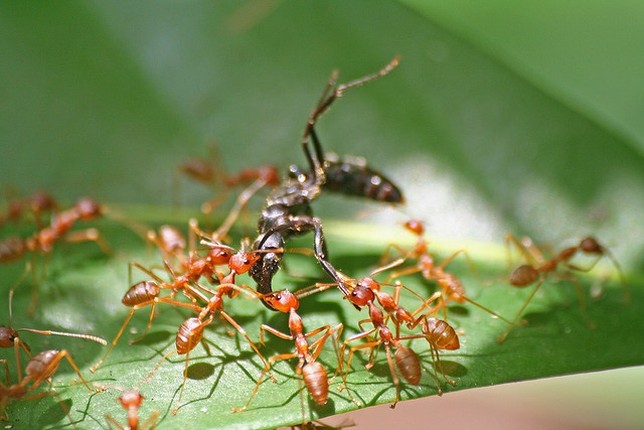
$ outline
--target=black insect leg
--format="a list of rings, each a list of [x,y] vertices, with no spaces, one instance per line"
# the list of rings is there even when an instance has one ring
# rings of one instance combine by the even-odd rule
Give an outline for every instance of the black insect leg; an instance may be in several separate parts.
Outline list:
[[[349,294],[349,292],[345,285],[343,276],[328,260],[328,253],[325,239],[321,223],[318,217],[311,216],[293,216],[292,221],[297,230],[303,232],[309,230],[314,230],[314,253],[316,258],[323,268],[335,281],[338,285],[338,287],[345,296]]]

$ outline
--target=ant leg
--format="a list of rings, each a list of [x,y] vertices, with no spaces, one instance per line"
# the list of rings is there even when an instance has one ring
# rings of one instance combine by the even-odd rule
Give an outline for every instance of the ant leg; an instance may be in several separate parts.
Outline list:
[[[345,296],[350,295],[344,281],[346,277],[334,267],[328,260],[328,254],[325,239],[320,220],[316,217],[300,216],[292,217],[293,222],[304,230],[307,229],[314,229],[314,251],[316,258],[323,268],[335,281],[338,285],[338,287]]]
[[[507,337],[514,327],[520,325],[518,322],[523,312],[528,305],[531,301],[543,283],[545,279],[543,276],[542,278],[535,287],[521,307],[513,319],[512,323],[504,333],[497,339],[497,343],[503,343]]]
[[[227,235],[230,229],[239,216],[242,211],[246,206],[251,197],[255,194],[262,188],[268,184],[268,181],[264,178],[259,178],[257,179],[249,186],[240,193],[233,207],[224,221],[216,231],[211,236],[211,240],[220,240]]]
[[[304,152],[311,171],[316,177],[324,161],[324,155],[320,143],[315,134],[314,127],[320,115],[325,112],[336,97],[335,90],[338,71],[334,70],[331,75],[315,108],[309,117],[303,134],[302,143]],[[313,141],[313,151],[316,153],[314,158],[309,143],[309,136],[311,136]]]
[[[97,228],[90,228],[85,230],[68,233],[65,237],[66,242],[75,243],[88,241],[92,241],[96,243],[101,249],[105,254],[109,255],[112,253],[111,249],[100,233]]]
[[[278,355],[269,358],[267,363],[264,367],[261,374],[257,381],[253,391],[250,397],[244,406],[240,407],[233,407],[232,410],[234,412],[241,412],[247,409],[249,405],[258,392],[260,386],[262,382],[265,375],[271,370],[272,364],[278,361],[283,361],[291,359],[299,355],[296,353],[286,353]]]
[[[543,255],[536,248],[532,241],[527,245],[520,241],[513,235],[507,232],[504,239],[506,250],[506,256],[508,267],[510,269],[513,265],[511,257],[511,245],[514,245],[517,250],[528,264],[534,266],[538,265],[544,261]]]
[[[261,353],[255,344],[250,338],[244,329],[229,315],[225,311],[221,310],[220,315],[231,325],[242,335],[253,350],[259,357],[265,366],[268,362]],[[271,379],[275,382],[275,378],[271,375]]]
[[[56,349],[42,352],[34,357],[27,366],[27,378],[31,379],[33,376],[33,384],[29,391],[34,389],[47,379],[51,377],[58,367],[61,360],[65,358],[70,365],[79,377],[81,381],[89,391],[94,392],[100,391],[91,387],[82,375],[79,368],[73,359],[70,353],[66,350],[56,351]],[[45,367],[37,368],[37,373],[32,370],[32,374],[29,371],[30,366],[39,367],[38,364]]]
[[[309,118],[303,134],[303,138],[302,142],[304,151],[311,170],[317,176],[321,170],[324,159],[324,155],[319,141],[314,130],[314,127],[319,117],[327,111],[331,105],[337,98],[342,97],[347,90],[361,86],[370,81],[381,78],[391,72],[399,64],[399,58],[397,55],[393,60],[380,70],[376,72],[341,85],[336,86],[336,82],[338,74],[337,70],[333,71],[326,85],[321,97]],[[310,135],[313,141],[314,158],[311,152],[308,139]]]

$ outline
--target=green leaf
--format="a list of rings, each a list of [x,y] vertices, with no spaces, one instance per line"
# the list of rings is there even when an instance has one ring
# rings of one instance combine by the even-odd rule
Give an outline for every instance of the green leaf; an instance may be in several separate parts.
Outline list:
[[[592,233],[608,246],[624,267],[633,298],[627,306],[618,283],[603,278],[611,266],[579,281],[585,292],[597,282],[605,287],[605,297],[587,304],[587,315],[598,327],[589,331],[572,285],[565,281],[546,283],[525,314],[530,326],[515,330],[504,345],[494,341],[507,327],[476,308],[465,306],[466,313],[449,312],[461,334],[462,349],[443,355],[443,364],[458,384],[449,391],[513,381],[644,364],[637,328],[642,326],[641,311],[644,163],[633,143],[541,88],[485,52],[413,11],[391,2],[311,3],[261,3],[257,10],[233,2],[193,3],[190,9],[170,3],[53,2],[36,6],[24,3],[0,5],[0,55],[7,60],[0,69],[0,90],[5,108],[0,118],[0,162],[3,185],[26,194],[44,187],[66,203],[83,194],[95,196],[135,220],[153,226],[167,221],[183,227],[209,193],[182,180],[180,197],[187,211],[173,211],[176,165],[188,157],[206,154],[208,142],[217,140],[221,164],[229,171],[269,163],[283,167],[304,161],[298,142],[306,119],[332,69],[339,68],[341,82],[375,71],[397,54],[403,55],[400,67],[384,79],[348,93],[320,122],[319,134],[327,150],[368,156],[369,162],[402,185],[408,201],[407,213],[426,220],[432,247],[443,257],[464,246],[469,249],[481,274],[475,277],[463,262],[453,264],[472,297],[505,316],[513,316],[529,293],[507,286],[502,233],[529,234],[540,243],[559,244]],[[162,306],[148,337],[130,346],[146,326],[148,311],[138,311],[123,339],[96,375],[87,371],[104,350],[87,342],[23,334],[33,350],[68,348],[86,378],[108,389],[91,397],[64,362],[53,382],[58,395],[9,405],[11,424],[32,428],[56,427],[67,423],[60,400],[80,428],[106,428],[105,413],[124,421],[124,412],[115,400],[120,390],[138,386],[146,397],[141,416],[159,410],[162,428],[270,427],[302,421],[302,408],[293,361],[275,364],[276,383],[266,380],[246,412],[234,414],[229,409],[245,404],[261,371],[261,363],[241,337],[229,335],[230,327],[217,321],[206,332],[211,354],[199,346],[191,356],[191,367],[181,403],[178,399],[184,362],[175,356],[163,361],[148,383],[144,381],[165,352],[172,350],[177,327],[187,314]],[[91,244],[63,244],[55,250],[40,289],[41,308],[31,319],[26,313],[30,284],[29,278],[17,291],[13,326],[89,332],[112,338],[128,311],[118,302],[129,285],[127,262],[161,263],[158,257],[124,227],[109,221],[98,225],[115,252],[107,257]],[[332,261],[354,277],[370,273],[387,244],[412,240],[394,227],[408,216],[369,205],[370,218],[351,225],[363,202],[323,196],[314,208],[325,222]],[[348,392],[362,405],[392,402],[395,391],[382,350],[372,370],[362,368],[367,358],[356,357],[344,391],[338,393],[340,378],[335,378],[328,404],[320,409],[305,398],[306,416],[324,416],[353,409]],[[344,336],[356,331],[360,315],[333,290],[307,298],[301,309],[307,329],[339,322],[346,324]],[[287,331],[284,315],[271,313],[255,301],[236,298],[226,308],[256,341],[261,323]],[[310,280],[280,275],[275,284],[292,290],[326,278],[310,258],[289,254],[287,269]],[[402,399],[436,394],[427,345],[413,342],[426,367],[419,388],[402,383]],[[19,278],[25,262],[0,267],[5,291]],[[268,336],[265,356],[291,351],[292,344]],[[320,359],[332,369],[335,360],[329,344]],[[427,284],[408,280],[417,292],[430,295]],[[418,300],[406,293],[403,303],[413,309]],[[13,375],[13,354],[2,351]],[[311,246],[308,236],[293,246]],[[177,417],[169,411],[181,405]]]

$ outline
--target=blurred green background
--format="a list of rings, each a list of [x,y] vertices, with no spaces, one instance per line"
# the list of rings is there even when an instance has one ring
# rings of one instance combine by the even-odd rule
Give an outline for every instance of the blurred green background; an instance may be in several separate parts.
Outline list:
[[[609,246],[631,277],[644,272],[644,134],[643,29],[644,3],[632,1],[601,2],[421,1],[307,2],[252,1],[188,2],[5,2],[0,5],[0,186],[23,193],[46,188],[63,200],[87,193],[111,204],[172,206],[176,165],[187,157],[205,155],[214,141],[226,170],[268,163],[284,166],[304,161],[298,144],[305,120],[332,69],[339,68],[341,82],[375,71],[397,54],[402,54],[401,66],[387,78],[350,93],[320,120],[319,134],[327,150],[368,156],[369,161],[402,185],[408,197],[408,213],[428,221],[430,237],[501,243],[504,231],[528,235],[558,247],[563,241],[592,233]],[[365,210],[358,204],[330,198],[315,207],[319,214],[339,218]],[[367,211],[374,222],[400,222],[406,215],[369,206]],[[208,192],[183,182],[181,201],[195,206]],[[627,405],[632,392],[625,389],[616,393]],[[598,396],[610,382],[597,383]],[[631,381],[641,383],[641,371]]]

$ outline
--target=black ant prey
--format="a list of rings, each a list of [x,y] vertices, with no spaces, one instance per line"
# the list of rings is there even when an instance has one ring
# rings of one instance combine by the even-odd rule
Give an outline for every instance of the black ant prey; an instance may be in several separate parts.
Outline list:
[[[308,163],[308,170],[303,171],[293,164],[289,169],[288,176],[282,184],[274,188],[267,198],[258,223],[258,235],[253,246],[254,250],[269,251],[262,254],[250,271],[251,276],[257,283],[257,289],[262,295],[272,292],[272,279],[279,267],[282,254],[270,250],[282,249],[288,237],[314,231],[314,255],[324,270],[333,278],[344,295],[350,294],[342,277],[329,261],[321,220],[312,214],[311,203],[324,190],[372,199],[376,201],[394,203],[402,203],[404,199],[401,192],[393,182],[378,172],[368,167],[363,159],[349,158],[341,160],[335,156],[325,155],[315,129],[318,118],[325,113],[336,99],[343,96],[346,91],[387,75],[398,65],[399,58],[397,57],[376,73],[336,86],[337,72],[333,72],[317,105],[309,117],[302,138],[303,149]]]

